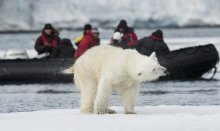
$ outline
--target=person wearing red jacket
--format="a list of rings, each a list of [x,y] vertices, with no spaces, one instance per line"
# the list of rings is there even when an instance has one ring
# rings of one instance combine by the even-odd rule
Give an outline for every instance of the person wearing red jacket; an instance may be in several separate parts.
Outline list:
[[[92,28],[87,28],[84,33],[84,36],[82,40],[81,40],[79,45],[76,51],[75,52],[74,57],[75,59],[79,58],[82,54],[86,52],[86,50],[87,50],[93,47],[98,45],[99,42],[97,41],[99,41],[97,37],[95,37],[92,31]]]
[[[115,31],[115,32],[119,32],[123,34],[122,39],[122,41],[126,42],[128,47],[128,48],[132,48],[134,46],[138,39],[137,35],[134,33],[134,29],[130,27],[128,27],[126,20],[121,20],[118,25]]]
[[[45,24],[44,28],[43,28],[41,36],[38,37],[35,43],[35,50],[39,53],[37,54],[48,53],[51,55],[54,49],[56,48],[60,41],[59,34],[57,30],[50,24],[48,23],[49,24]]]
[[[92,25],[90,24],[85,24],[83,31],[83,34],[82,34],[75,39],[74,38],[75,44],[77,47],[78,47],[81,41],[86,33],[86,30],[91,29],[92,29]]]

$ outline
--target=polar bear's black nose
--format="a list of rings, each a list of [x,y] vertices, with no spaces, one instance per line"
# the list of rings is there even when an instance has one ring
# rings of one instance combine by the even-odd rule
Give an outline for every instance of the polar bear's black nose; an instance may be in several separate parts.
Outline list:
[[[138,76],[141,76],[142,74],[143,73],[138,73]]]
[[[166,74],[167,75],[169,73],[167,69],[163,67],[161,68],[165,75]]]
[[[170,73],[168,72],[170,71],[166,70],[163,72],[167,75]]]

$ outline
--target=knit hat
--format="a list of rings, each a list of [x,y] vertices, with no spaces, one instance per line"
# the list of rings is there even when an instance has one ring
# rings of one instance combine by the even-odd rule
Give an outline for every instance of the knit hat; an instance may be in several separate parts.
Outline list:
[[[115,32],[113,35],[112,39],[115,40],[121,41],[123,34],[122,34],[119,32]]]
[[[91,30],[92,28],[91,24],[86,24],[84,27],[84,31],[87,30]]]
[[[163,38],[163,32],[159,29],[157,30],[156,31],[152,33],[152,37],[153,36],[160,38]]]
[[[54,29],[52,25],[53,24],[48,23],[46,25],[45,23],[44,29]]]
[[[117,31],[121,28],[125,30],[126,31],[128,31],[129,28],[128,27],[126,20],[121,20],[118,25],[117,27]]]
[[[63,38],[60,43],[63,44],[67,45],[72,46],[72,44],[71,40],[67,38]]]

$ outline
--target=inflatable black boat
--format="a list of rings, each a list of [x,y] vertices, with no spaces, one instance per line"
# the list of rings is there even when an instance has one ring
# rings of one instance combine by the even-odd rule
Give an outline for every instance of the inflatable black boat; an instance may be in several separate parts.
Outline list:
[[[217,50],[213,44],[207,44],[209,45],[198,46],[185,48],[172,51],[168,54],[165,56],[159,56],[159,60],[160,64],[167,68],[170,74],[165,77],[161,78],[163,79],[170,80],[170,79],[175,80],[189,80],[198,79],[202,77],[202,75],[208,72],[213,69],[214,69],[214,74],[216,73],[217,69],[217,64],[219,60],[219,55]],[[214,77],[214,76],[215,75],[211,76]]]
[[[72,82],[73,76],[64,74],[62,72],[64,69],[70,66],[74,63],[74,59],[32,59],[22,60],[16,59],[18,60],[1,60],[0,63],[0,84],[10,84],[29,83],[63,83]]]
[[[39,83],[65,83],[72,82],[74,76],[68,75],[62,73],[63,70],[70,66],[74,63],[74,59],[17,59],[15,60],[0,60],[0,84],[4,84]],[[159,61],[162,65],[168,69],[169,75],[160,79],[165,80],[170,80],[177,79],[175,80],[197,79],[201,78],[202,75],[207,72],[216,67],[217,62],[218,63],[219,59],[219,55],[214,45],[209,43],[208,45],[198,46],[186,48],[181,49],[172,51],[167,55],[158,57]]]

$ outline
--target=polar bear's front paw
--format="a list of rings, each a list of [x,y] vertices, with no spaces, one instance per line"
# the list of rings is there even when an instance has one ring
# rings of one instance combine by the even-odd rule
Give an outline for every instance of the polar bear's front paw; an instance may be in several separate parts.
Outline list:
[[[113,114],[117,113],[113,110],[108,108],[97,108],[99,109],[95,110],[95,113],[98,114]]]
[[[125,112],[125,114],[136,114],[138,113],[132,112]]]
[[[95,108],[94,109],[94,113],[97,114],[105,114],[106,113],[105,108],[97,107]]]
[[[111,114],[115,114],[117,112],[111,109],[107,108],[106,111],[106,113]]]

